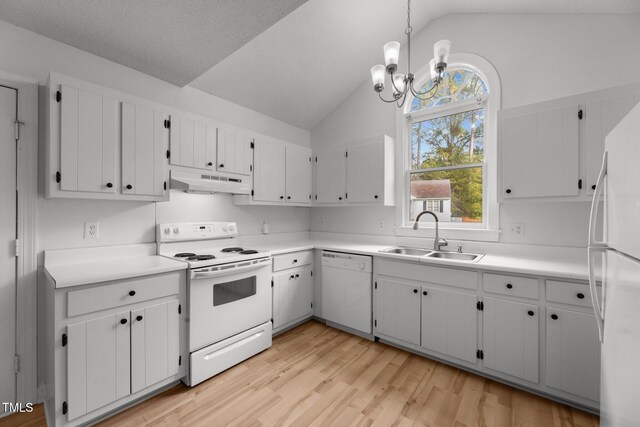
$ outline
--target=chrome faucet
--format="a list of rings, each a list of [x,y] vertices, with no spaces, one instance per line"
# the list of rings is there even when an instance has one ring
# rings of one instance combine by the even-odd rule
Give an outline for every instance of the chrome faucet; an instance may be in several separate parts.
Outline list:
[[[418,230],[419,225],[418,223],[421,217],[425,214],[429,214],[433,216],[435,220],[435,234],[434,247],[434,251],[441,251],[441,247],[449,245],[445,238],[439,238],[439,221],[437,216],[434,212],[426,210],[420,213],[416,218],[413,228],[414,230]]]

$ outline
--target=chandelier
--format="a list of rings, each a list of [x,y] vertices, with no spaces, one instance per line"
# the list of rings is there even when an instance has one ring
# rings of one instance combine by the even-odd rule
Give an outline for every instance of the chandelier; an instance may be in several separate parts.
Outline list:
[[[435,95],[442,80],[443,74],[447,67],[447,63],[451,42],[447,40],[440,40],[434,44],[434,58],[429,61],[430,77],[430,86],[422,92],[414,89],[414,76],[411,72],[411,44],[410,46],[412,28],[410,22],[411,0],[407,0],[407,27],[405,31],[407,38],[407,74],[398,73],[400,43],[392,40],[383,46],[385,65],[376,65],[371,68],[371,73],[374,91],[378,93],[381,100],[388,103],[396,103],[398,107],[402,107],[409,93],[420,100],[429,100]],[[391,86],[393,90],[392,99],[386,99],[381,95],[385,87],[385,71],[390,77]]]

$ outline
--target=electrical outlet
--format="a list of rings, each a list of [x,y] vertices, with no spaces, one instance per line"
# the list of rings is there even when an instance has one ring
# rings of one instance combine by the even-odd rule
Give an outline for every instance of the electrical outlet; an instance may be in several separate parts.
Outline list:
[[[518,238],[523,238],[525,234],[525,224],[523,223],[510,223],[508,227],[511,236]]]
[[[98,239],[99,237],[99,223],[97,222],[85,222],[84,225],[84,239]]]
[[[380,219],[377,222],[379,230],[380,229],[384,229],[385,227],[385,221]]]

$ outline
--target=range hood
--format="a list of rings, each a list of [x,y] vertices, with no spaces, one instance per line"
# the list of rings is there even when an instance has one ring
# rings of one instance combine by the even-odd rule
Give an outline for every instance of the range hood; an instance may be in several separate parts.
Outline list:
[[[247,195],[251,193],[249,181],[249,177],[232,177],[195,173],[171,171],[170,189],[184,190],[189,193],[211,194],[216,193],[226,193]]]

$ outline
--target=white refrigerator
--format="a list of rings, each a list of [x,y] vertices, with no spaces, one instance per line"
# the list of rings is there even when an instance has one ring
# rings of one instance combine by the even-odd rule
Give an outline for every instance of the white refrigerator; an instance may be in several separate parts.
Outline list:
[[[640,426],[640,105],[637,105],[614,129],[605,139],[605,149],[602,168],[598,179],[591,209],[589,236],[589,273],[591,292],[600,334],[601,348],[601,427]],[[597,292],[595,270],[602,260],[602,291]],[[602,241],[597,240],[598,227],[602,227]],[[600,198],[604,196],[604,209],[599,209]]]

